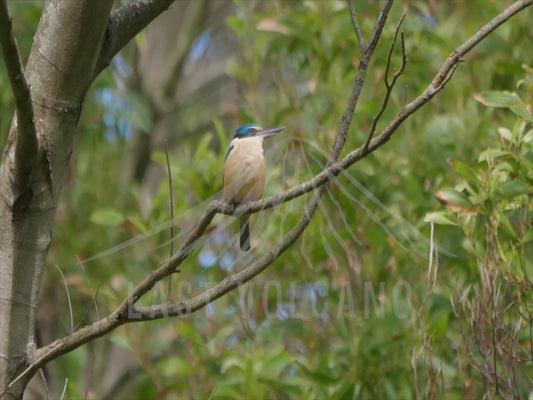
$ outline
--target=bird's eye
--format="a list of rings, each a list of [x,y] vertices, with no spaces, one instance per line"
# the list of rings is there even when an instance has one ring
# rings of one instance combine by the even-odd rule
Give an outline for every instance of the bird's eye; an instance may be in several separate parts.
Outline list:
[[[249,132],[252,134],[256,133],[258,131],[254,128],[250,128]]]

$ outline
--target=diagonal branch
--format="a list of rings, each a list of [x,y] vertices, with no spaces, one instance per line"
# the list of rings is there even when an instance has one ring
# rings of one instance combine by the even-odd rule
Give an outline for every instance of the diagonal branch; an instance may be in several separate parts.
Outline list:
[[[153,20],[170,6],[176,0],[138,0],[129,2],[112,12],[107,26],[104,40],[100,54],[93,75],[94,78],[104,69],[108,66],[116,54],[131,40]]]
[[[188,314],[196,311],[251,279],[267,267],[295,242],[310,222],[328,182],[347,168],[385,144],[402,123],[417,110],[428,102],[443,89],[452,76],[463,56],[498,27],[510,18],[532,4],[533,0],[520,0],[509,7],[482,28],[449,56],[425,91],[411,102],[405,105],[379,136],[372,140],[368,147],[368,151],[364,152],[362,146],[350,153],[340,161],[334,162],[321,173],[312,179],[281,194],[262,200],[240,206],[236,208],[224,202],[214,201],[209,204],[205,213],[198,224],[188,236],[179,252],[163,266],[152,272],[116,310],[106,317],[67,336],[37,350],[33,361],[18,378],[33,373],[49,361],[115,329],[124,323]],[[272,250],[237,273],[227,278],[194,298],[181,302],[134,308],[134,303],[158,281],[174,272],[204,233],[215,215],[219,213],[230,215],[239,212],[247,214],[269,208],[316,189],[316,192],[298,223]],[[342,137],[344,122],[349,126],[352,117],[346,114],[350,112],[353,103],[349,102],[338,135]],[[342,146],[335,146],[330,161],[338,159]],[[351,99],[357,97],[358,79],[356,79]]]
[[[348,5],[350,10],[351,18],[354,29],[362,53],[365,49],[365,44],[361,29],[358,21],[357,16],[355,9],[354,0],[347,0]]]
[[[18,131],[18,135],[15,146],[15,184],[20,190],[24,187],[28,178],[33,161],[38,149],[38,144],[30,89],[27,83],[17,43],[12,30],[12,19],[5,0],[0,0],[0,44],[16,106],[16,119]]]

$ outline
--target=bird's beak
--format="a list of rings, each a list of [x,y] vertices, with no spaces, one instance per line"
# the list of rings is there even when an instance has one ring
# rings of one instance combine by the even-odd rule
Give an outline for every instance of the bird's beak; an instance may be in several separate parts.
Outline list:
[[[279,128],[274,128],[262,130],[263,131],[258,132],[257,136],[260,136],[265,138],[268,137],[273,136],[282,131],[286,128],[284,127],[277,127]]]

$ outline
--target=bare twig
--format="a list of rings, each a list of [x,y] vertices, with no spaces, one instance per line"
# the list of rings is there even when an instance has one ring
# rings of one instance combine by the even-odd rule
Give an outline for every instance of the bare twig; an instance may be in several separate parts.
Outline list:
[[[398,34],[403,21],[405,17],[405,13],[403,13],[397,25],[392,43],[388,55],[384,78],[386,89],[386,93],[381,108],[373,119],[370,131],[366,141],[363,147],[363,153],[368,152],[368,147],[375,133],[377,126],[377,124],[387,107],[394,87],[398,78],[403,74],[407,61],[407,57],[405,48],[404,33],[401,34],[402,56],[402,63],[400,69],[394,72],[392,82],[389,82],[389,73],[392,55],[396,44]]]
[[[15,99],[18,134],[15,146],[15,179],[14,183],[21,191],[25,186],[38,149],[38,145],[36,129],[34,121],[34,115],[30,89],[27,83],[18,46],[12,30],[12,19],[5,0],[0,0],[0,44],[12,91]]]
[[[360,26],[357,17],[353,0],[347,0],[348,5],[350,9],[351,18],[355,33],[362,53],[365,51],[365,45],[364,40]]]
[[[346,110],[341,121],[341,126],[335,140],[331,157],[328,162],[327,166],[331,166],[337,161],[344,146],[352,119],[354,111],[357,105],[364,83],[370,60],[381,36],[385,23],[394,0],[387,0],[379,16],[370,41],[363,51],[353,89],[352,94],[348,102]],[[329,182],[332,177],[330,177],[325,183]]]
[[[70,379],[66,378],[65,381],[62,393],[60,399],[61,400],[63,400],[65,397],[68,386],[69,380]]]
[[[404,35],[402,31],[401,35],[402,53],[402,64],[400,70],[394,72],[392,84],[389,81],[389,73],[391,64],[391,60],[392,56],[396,43],[398,34],[402,24],[405,18],[406,13],[403,13],[400,18],[396,28],[392,44],[391,45],[388,56],[387,61],[385,73],[385,82],[387,89],[391,89],[394,85],[396,80],[403,72],[407,63],[407,57],[405,49]]]
[[[71,300],[67,283],[65,279],[65,277],[62,271],[59,266],[56,263],[55,265],[61,276],[64,284],[67,297],[69,310],[70,320],[70,332],[72,333],[74,330],[73,312]]]
[[[80,267],[89,286],[90,292],[91,292],[92,304],[94,306],[97,319],[100,319],[100,316],[97,301],[96,303],[96,298],[98,290],[98,287],[95,293],[92,284],[84,266],[82,261],[78,259],[78,263]],[[91,308],[89,308],[86,313],[88,313],[90,309]]]
[[[421,95],[403,107],[397,115],[381,133],[369,143],[368,150],[365,154],[362,146],[350,153],[340,161],[336,161],[344,145],[354,109],[364,80],[359,76],[367,70],[358,71],[358,76],[335,142],[328,167],[312,179],[285,192],[267,199],[240,206],[236,208],[224,202],[214,201],[209,204],[205,213],[195,228],[187,237],[180,250],[166,264],[152,272],[114,312],[98,321],[36,350],[34,361],[9,385],[8,389],[24,376],[31,374],[49,361],[115,329],[125,323],[193,313],[254,277],[266,268],[297,240],[310,222],[329,181],[345,169],[385,144],[404,121],[443,89],[462,57],[478,43],[511,17],[533,3],[533,0],[520,0],[509,7],[482,28],[449,56],[428,87]],[[161,279],[175,272],[204,233],[215,215],[219,213],[231,215],[236,212],[247,214],[271,207],[307,193],[316,190],[301,219],[272,250],[243,269],[195,297],[186,301],[135,308],[134,304]],[[372,54],[372,46],[376,46],[383,26],[379,26],[380,21],[385,21],[389,2],[385,5],[371,40],[361,59]]]
[[[168,177],[169,189],[169,203],[171,223],[170,230],[170,259],[174,254],[174,232],[175,228],[174,213],[173,185],[172,182],[172,174],[167,145],[165,142],[164,148],[166,159],[167,173]],[[172,287],[172,275],[170,275],[168,280],[167,297],[168,301],[171,301]],[[179,269],[175,271],[179,273]]]
[[[132,1],[127,3],[113,12],[110,17],[101,51],[93,75],[94,78],[104,69],[108,66],[113,58],[119,51],[154,19],[171,5],[176,0],[144,0],[142,1]]]

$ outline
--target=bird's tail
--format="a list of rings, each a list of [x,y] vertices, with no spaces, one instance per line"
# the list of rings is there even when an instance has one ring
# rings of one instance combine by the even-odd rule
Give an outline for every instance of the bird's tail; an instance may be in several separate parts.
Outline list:
[[[240,217],[240,246],[241,250],[246,251],[250,250],[250,230],[249,223],[250,217],[251,216],[248,215]]]

